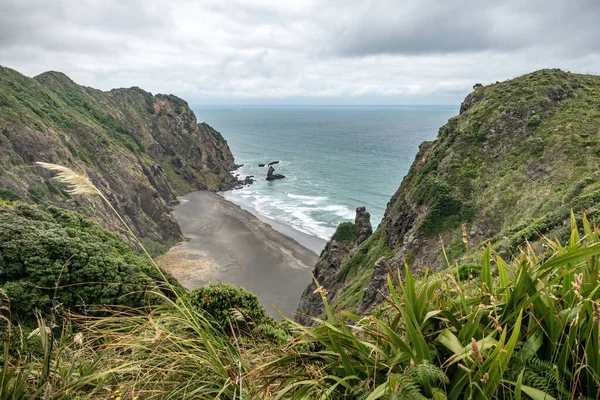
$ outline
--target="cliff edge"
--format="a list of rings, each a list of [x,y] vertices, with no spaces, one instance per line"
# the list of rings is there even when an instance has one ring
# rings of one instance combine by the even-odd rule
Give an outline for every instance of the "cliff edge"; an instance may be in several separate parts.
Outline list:
[[[596,219],[600,211],[600,77],[570,73],[555,69],[547,69],[486,86],[476,85],[461,105],[460,114],[452,118],[440,129],[436,140],[422,143],[409,171],[388,204],[383,218],[376,231],[363,242],[346,251],[340,251],[337,242],[330,241],[317,264],[315,276],[322,276],[322,266],[327,264],[327,275],[318,281],[328,292],[329,302],[342,309],[363,312],[373,308],[383,298],[371,299],[374,291],[385,293],[387,268],[375,268],[382,256],[394,270],[406,263],[412,271],[439,270],[448,265],[442,251],[442,242],[450,265],[469,265],[480,261],[482,244],[491,239],[495,251],[509,258],[526,240],[534,244],[541,235],[563,237],[569,234],[569,220],[571,209],[578,211],[583,207]],[[301,299],[297,318],[303,322],[322,312],[320,297],[312,293],[309,287]]]

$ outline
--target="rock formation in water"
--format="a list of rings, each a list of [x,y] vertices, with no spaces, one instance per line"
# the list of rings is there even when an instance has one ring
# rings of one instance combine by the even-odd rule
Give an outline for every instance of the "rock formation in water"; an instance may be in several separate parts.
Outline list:
[[[123,230],[121,224],[98,198],[87,196],[72,197],[63,185],[52,179],[52,174],[34,164],[39,161],[64,165],[78,172],[87,174],[140,237],[162,242],[179,239],[181,233],[168,205],[173,203],[177,195],[196,190],[225,190],[237,185],[237,180],[229,173],[236,165],[227,143],[221,134],[205,123],[198,124],[196,117],[185,101],[172,95],[153,95],[139,88],[115,89],[106,92],[78,85],[61,72],[49,72],[30,78],[8,68],[0,67],[0,199],[7,196],[16,196],[26,201],[53,205],[82,212],[111,229],[118,231]]]
[[[267,174],[266,180],[270,181],[275,180],[281,179],[285,178],[285,176],[280,174],[275,174],[275,169],[271,166],[270,165]]]
[[[384,258],[393,271],[402,271],[406,263],[415,274],[430,268],[436,272],[447,265],[441,247],[443,242],[450,265],[468,265],[481,262],[482,245],[491,240],[495,251],[509,258],[527,240],[535,247],[541,247],[539,234],[564,239],[569,233],[569,219],[571,211],[585,209],[594,215],[600,212],[600,116],[600,77],[568,73],[554,69],[539,71],[510,80],[485,86],[477,84],[461,105],[459,115],[452,118],[440,129],[436,140],[422,143],[409,171],[388,204],[383,218],[375,232],[359,244],[355,242],[342,247],[332,238],[325,248],[314,270],[315,277],[328,293],[328,298],[333,307],[352,311],[369,312],[382,300],[374,294],[385,292],[387,283],[387,268],[380,258]],[[322,311],[319,298],[313,295],[314,283],[310,284],[299,302],[298,321],[310,321],[305,315],[318,316]]]

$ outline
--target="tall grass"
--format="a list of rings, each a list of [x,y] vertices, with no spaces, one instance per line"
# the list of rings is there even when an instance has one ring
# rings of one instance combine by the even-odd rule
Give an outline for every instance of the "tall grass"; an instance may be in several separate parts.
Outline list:
[[[39,329],[31,334],[42,339],[42,357],[9,354],[8,349],[24,341],[10,323],[4,346],[4,362],[0,375],[0,399],[59,398],[254,399],[258,398],[383,399],[435,398],[440,399],[553,399],[598,398],[600,394],[600,350],[598,346],[600,317],[599,284],[600,230],[591,224],[583,212],[580,226],[571,218],[571,237],[566,244],[546,238],[549,256],[541,257],[527,244],[520,256],[507,263],[488,245],[483,254],[480,278],[458,281],[454,270],[415,278],[408,267],[388,275],[389,292],[384,305],[367,317],[332,308],[328,303],[325,288],[319,288],[326,313],[312,328],[303,326],[285,317],[294,328],[287,344],[281,344],[253,335],[241,337],[233,326],[229,334],[215,328],[210,316],[192,307],[180,291],[172,298],[158,291],[154,295],[163,297],[163,303],[142,309],[113,309],[109,317],[66,316],[58,327],[39,317]]]
[[[483,256],[481,280],[459,284],[452,274],[424,277],[417,283],[407,267],[402,275],[387,279],[390,292],[386,309],[377,316],[361,316],[343,311],[334,313],[323,294],[326,318],[316,320],[316,327],[297,327],[303,331],[300,342],[311,345],[319,351],[299,352],[273,361],[262,366],[267,370],[294,369],[290,377],[280,379],[280,399],[292,395],[311,398],[428,398],[469,399],[514,398],[553,399],[596,398],[600,396],[600,355],[598,346],[600,317],[599,282],[600,231],[582,214],[582,236],[573,216],[570,241],[564,246],[553,240],[545,240],[554,255],[548,260],[540,259],[530,247],[510,265],[493,253],[489,244]]]

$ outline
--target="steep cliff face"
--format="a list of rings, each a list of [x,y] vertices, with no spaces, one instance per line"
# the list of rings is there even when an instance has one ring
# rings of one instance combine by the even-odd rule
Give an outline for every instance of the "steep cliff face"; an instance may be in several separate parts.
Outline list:
[[[62,186],[52,179],[49,173],[35,166],[35,162],[42,161],[64,165],[87,175],[107,196],[115,208],[127,219],[139,236],[161,242],[181,238],[181,232],[170,212],[169,204],[180,194],[198,189],[219,190],[230,188],[238,182],[229,172],[235,163],[227,143],[219,133],[206,124],[198,124],[195,116],[185,101],[171,95],[153,95],[139,88],[117,89],[106,92],[78,85],[60,72],[46,72],[32,79],[8,68],[0,67],[0,197],[18,197],[24,200],[78,210],[116,231],[123,229],[102,203],[94,198],[72,198]]]
[[[568,221],[571,209],[578,211],[582,206],[593,216],[600,212],[600,77],[568,73],[558,70],[542,70],[507,81],[486,86],[476,86],[462,104],[459,115],[452,118],[440,129],[436,140],[422,144],[408,173],[389,203],[378,229],[363,243],[329,266],[329,280],[321,282],[329,292],[328,284],[335,283],[336,290],[329,293],[329,300],[337,307],[366,312],[381,300],[381,296],[374,302],[364,296],[373,296],[373,290],[385,291],[387,268],[375,268],[375,264],[383,255],[394,270],[406,264],[414,271],[420,272],[428,268],[439,270],[447,265],[442,250],[442,241],[451,266],[479,262],[482,244],[491,239],[496,251],[509,258],[526,240],[535,242],[541,234],[560,237],[569,234]],[[320,299],[310,298],[306,292],[298,310],[300,314],[318,315],[320,309],[316,304]]]

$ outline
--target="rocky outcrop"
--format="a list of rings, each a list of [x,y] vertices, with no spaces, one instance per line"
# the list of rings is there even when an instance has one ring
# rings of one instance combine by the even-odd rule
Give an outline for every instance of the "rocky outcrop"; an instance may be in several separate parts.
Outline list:
[[[354,251],[365,240],[372,234],[372,228],[370,222],[370,215],[364,206],[356,208],[355,224],[349,223],[341,224],[325,247],[321,254],[313,271],[313,281],[306,289],[301,297],[296,316],[296,320],[301,323],[308,325],[312,325],[312,320],[309,316],[319,316],[323,311],[323,304],[320,292],[316,291],[317,287],[315,280],[321,285],[325,292],[328,299],[332,299],[336,297],[339,290],[343,289],[345,283],[338,276],[339,269],[346,257]],[[345,230],[345,224],[349,225],[350,233]]]
[[[110,229],[122,231],[121,224],[98,198],[83,196],[72,197],[48,172],[34,165],[39,161],[64,165],[89,176],[139,236],[161,242],[181,238],[181,232],[168,207],[175,202],[177,196],[193,190],[224,190],[232,187],[238,183],[229,171],[236,166],[230,150],[222,135],[207,124],[198,124],[196,117],[185,101],[172,95],[153,95],[139,88],[117,89],[106,92],[78,85],[61,72],[47,72],[33,78],[28,78],[9,68],[0,67],[0,190],[13,193],[27,201],[53,205],[82,212]]]
[[[385,214],[376,231],[360,244],[355,244],[341,257],[332,257],[327,253],[318,262],[327,264],[328,278],[323,285],[328,291],[328,299],[333,306],[361,313],[369,312],[380,303],[387,286],[387,267],[379,261],[384,256],[394,274],[406,264],[417,275],[428,269],[438,271],[447,265],[442,249],[442,242],[450,265],[480,263],[483,245],[490,239],[496,251],[505,257],[518,253],[518,249],[525,241],[540,248],[539,235],[568,239],[570,210],[585,209],[592,214],[600,213],[600,167],[598,147],[600,114],[590,111],[589,104],[600,104],[600,77],[568,73],[558,70],[542,70],[507,81],[486,86],[476,85],[461,105],[460,114],[441,127],[436,140],[422,144],[408,173],[386,207]],[[317,301],[308,290],[301,302],[300,312],[315,316],[323,311],[310,301]],[[358,232],[358,241],[364,237]]]
[[[244,177],[244,180],[240,180],[238,184],[234,187],[237,189],[239,189],[252,184],[255,182],[254,176],[252,175]]]
[[[280,163],[280,162],[278,159],[277,161],[273,161],[268,163],[268,164],[263,163],[259,163],[258,166],[258,167],[262,167],[275,165]]]
[[[331,241],[326,244],[313,271],[313,277],[325,290],[325,295],[329,298],[334,298],[340,289],[344,286],[343,282],[336,282],[335,277],[338,270],[344,259],[354,247],[356,243],[347,243],[335,241]],[[313,320],[309,317],[323,314],[323,304],[320,293],[315,291],[318,287],[313,280],[304,291],[299,303],[298,310],[295,317],[298,322],[307,325],[313,325]]]
[[[268,181],[276,180],[285,178],[285,176],[281,174],[275,174],[275,169],[271,166],[269,166],[266,179]]]
[[[368,286],[364,291],[362,299],[358,308],[358,312],[362,314],[372,311],[375,307],[383,301],[384,297],[390,294],[387,278],[391,269],[385,257],[381,257],[375,264],[373,271],[373,273]]]
[[[370,220],[370,214],[366,211],[366,207],[359,207],[356,209],[355,224],[357,236],[357,243],[359,244],[363,242],[373,233],[372,226]]]

